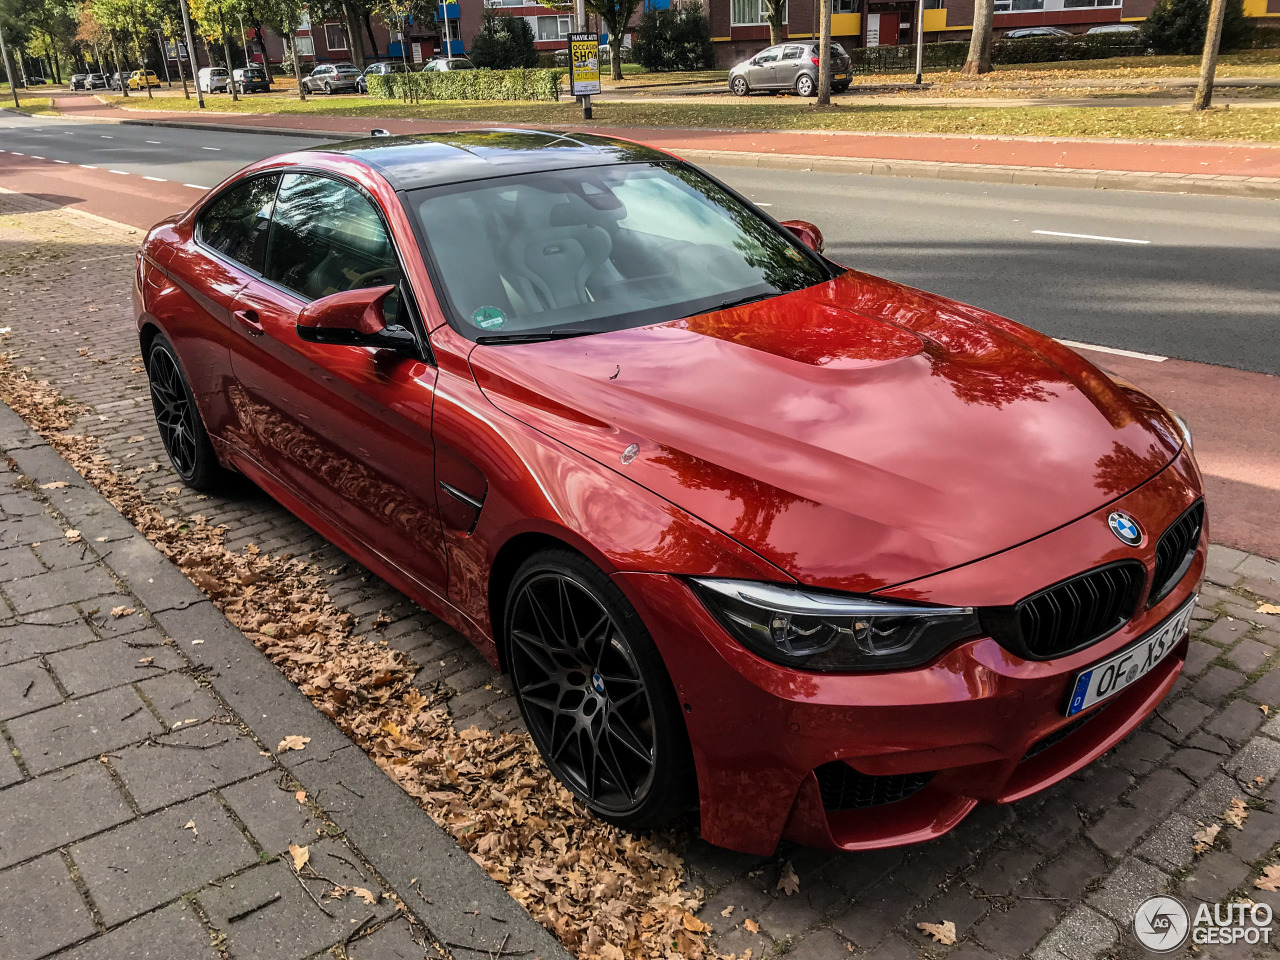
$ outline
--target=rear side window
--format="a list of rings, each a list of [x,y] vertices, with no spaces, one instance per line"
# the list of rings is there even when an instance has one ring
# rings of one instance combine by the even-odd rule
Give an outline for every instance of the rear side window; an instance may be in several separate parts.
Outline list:
[[[267,258],[266,278],[310,300],[351,289],[400,283],[402,276],[395,251],[377,209],[367,197],[351,185],[326,177],[307,174],[285,174],[282,179]],[[387,301],[387,323],[399,323],[399,294],[393,294]]]
[[[800,59],[803,52],[803,48],[799,46],[787,46],[784,51],[781,60],[791,60]]]
[[[200,215],[197,228],[198,239],[203,244],[257,272],[261,272],[264,265],[267,241],[279,176],[271,175],[251,179],[233,187],[219,195]]]

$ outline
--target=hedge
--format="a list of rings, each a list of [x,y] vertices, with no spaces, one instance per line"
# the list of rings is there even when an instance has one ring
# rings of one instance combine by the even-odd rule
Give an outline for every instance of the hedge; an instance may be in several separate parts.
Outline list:
[[[1003,65],[1102,59],[1113,57],[1142,55],[1146,47],[1136,34],[1096,34],[1067,37],[1037,37],[995,41],[992,45],[992,62]],[[915,68],[915,44],[859,48],[848,51],[852,61],[852,72],[858,74],[913,72]],[[965,62],[969,48],[968,40],[926,43],[924,49],[924,64],[926,68],[958,70]]]
[[[397,73],[381,76],[375,75],[368,78],[369,93],[374,96],[414,103],[424,100],[558,100],[562,70],[521,68],[509,70],[492,70],[486,69]]]

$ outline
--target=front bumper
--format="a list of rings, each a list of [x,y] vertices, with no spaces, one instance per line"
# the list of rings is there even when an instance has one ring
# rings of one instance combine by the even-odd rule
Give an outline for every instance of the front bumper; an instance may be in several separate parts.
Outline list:
[[[752,853],[770,854],[782,837],[812,845],[853,850],[899,845],[933,838],[955,827],[979,802],[1011,803],[1055,783],[1099,757],[1136,728],[1170,691],[1185,661],[1186,638],[1152,671],[1120,693],[1072,719],[1063,715],[1070,682],[1077,672],[1129,645],[1177,610],[1195,591],[1204,570],[1208,534],[1204,529],[1191,566],[1171,593],[1149,608],[1144,604],[1124,628],[1087,648],[1055,660],[1035,662],[1020,659],[986,636],[963,642],[926,667],[878,674],[844,675],[799,672],[764,661],[730,638],[681,579],[661,574],[619,573],[614,577],[638,609],[662,653],[682,704],[697,768],[702,834],[709,842]],[[1185,453],[1141,487],[1088,516],[1006,552],[884,593],[947,605],[996,606],[1010,604],[1068,576],[1118,559],[1137,558],[1146,566],[1149,586],[1158,535],[1200,496],[1200,479],[1191,455]],[[899,800],[851,810],[825,806],[818,780],[846,763],[857,781],[915,785],[928,773],[928,783]],[[1124,547],[1107,527],[1107,515],[1118,508],[1137,518],[1149,534],[1138,548]]]

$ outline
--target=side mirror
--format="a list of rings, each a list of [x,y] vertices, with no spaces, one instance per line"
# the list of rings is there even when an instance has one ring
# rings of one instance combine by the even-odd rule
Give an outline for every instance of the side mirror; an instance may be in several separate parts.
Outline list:
[[[411,332],[402,328],[386,328],[383,319],[384,304],[387,297],[397,289],[396,285],[383,285],[339,292],[316,300],[306,306],[297,317],[296,329],[299,337],[305,341],[322,344],[372,347],[412,352],[417,351],[417,341]]]
[[[797,220],[783,221],[781,225],[795,235],[804,245],[818,254],[822,254],[824,249],[824,241],[823,234],[817,226],[809,222]]]

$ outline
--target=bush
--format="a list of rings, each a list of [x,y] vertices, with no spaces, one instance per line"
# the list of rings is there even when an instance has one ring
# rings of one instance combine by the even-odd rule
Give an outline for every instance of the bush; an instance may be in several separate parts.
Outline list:
[[[1158,0],[1155,7],[1143,25],[1142,38],[1157,54],[1200,54],[1203,50],[1208,19],[1209,0]],[[1242,0],[1227,0],[1220,49],[1225,51],[1245,47],[1251,39],[1252,28],[1244,17]]]
[[[633,43],[633,59],[647,70],[658,72],[710,69],[715,63],[709,22],[703,12],[701,4],[695,0],[680,9],[648,10],[643,14],[635,32]]]
[[[1135,56],[1145,52],[1145,45],[1132,34],[1103,34],[1066,37],[1040,37],[995,41],[992,45],[992,64],[1044,63],[1100,59],[1119,56]],[[859,74],[915,72],[915,45],[904,45],[851,49],[852,72]],[[966,60],[969,47],[967,40],[926,43],[924,50],[924,65],[926,69],[958,70]],[[1228,0],[1237,4],[1241,0]]]
[[[368,77],[369,94],[377,97],[396,98],[409,102],[428,100],[534,100],[555,101],[559,99],[559,86],[564,70],[534,69],[495,70],[485,69],[436,72],[403,73]]]
[[[538,66],[539,60],[538,52],[535,47],[533,29],[525,18],[508,15],[499,15],[486,10],[482,25],[472,40],[470,58],[477,67],[498,70],[507,70],[515,68],[530,68]]]

